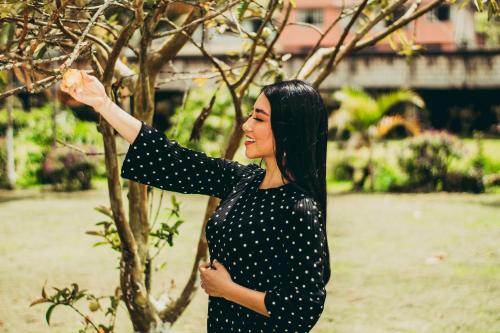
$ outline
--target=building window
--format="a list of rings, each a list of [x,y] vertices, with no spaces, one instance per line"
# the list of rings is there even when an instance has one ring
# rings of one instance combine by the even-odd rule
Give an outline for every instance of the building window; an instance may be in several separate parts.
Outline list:
[[[249,22],[251,22],[251,31],[256,32],[257,32],[262,24],[262,19],[258,18],[259,19],[253,19]]]
[[[445,22],[450,20],[450,6],[448,5],[441,5],[439,6],[428,13],[428,17],[429,21],[433,22],[442,21],[440,22]]]
[[[311,24],[318,26],[321,26],[323,23],[323,9],[319,8],[309,8],[307,9],[298,9],[297,12],[297,22],[301,22]]]

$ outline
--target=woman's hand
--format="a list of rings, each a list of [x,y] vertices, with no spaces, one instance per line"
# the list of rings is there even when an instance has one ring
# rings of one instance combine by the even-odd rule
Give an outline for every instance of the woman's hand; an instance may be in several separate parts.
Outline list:
[[[106,93],[103,85],[96,77],[89,75],[84,71],[80,70],[70,69],[66,72],[61,82],[61,90],[67,93],[76,100],[92,107],[97,111],[110,100]]]
[[[233,283],[232,279],[229,273],[226,269],[222,264],[215,260],[213,262],[212,268],[210,268],[210,263],[201,264],[199,268],[201,279],[201,286],[205,291],[208,295],[216,297],[224,297],[227,291],[229,286]]]

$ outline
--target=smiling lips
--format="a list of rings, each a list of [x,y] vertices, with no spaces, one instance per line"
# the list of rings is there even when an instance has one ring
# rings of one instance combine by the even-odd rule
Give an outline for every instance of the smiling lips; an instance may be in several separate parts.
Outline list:
[[[246,142],[245,140],[245,145],[249,145],[255,142],[255,139],[254,139],[247,137]]]

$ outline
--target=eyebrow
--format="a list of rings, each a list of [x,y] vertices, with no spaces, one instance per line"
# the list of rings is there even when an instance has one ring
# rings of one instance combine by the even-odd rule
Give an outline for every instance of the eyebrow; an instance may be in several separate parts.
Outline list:
[[[269,114],[263,110],[259,108],[255,108],[255,111],[258,113],[262,113],[268,116],[269,116]]]

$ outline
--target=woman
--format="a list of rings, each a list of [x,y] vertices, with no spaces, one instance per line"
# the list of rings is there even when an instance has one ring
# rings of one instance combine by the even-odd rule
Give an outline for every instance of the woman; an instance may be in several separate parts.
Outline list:
[[[107,97],[99,80],[82,71],[82,81],[70,87],[63,80],[61,89],[76,99],[93,107],[131,144],[123,162],[121,176],[134,181],[174,192],[203,194],[221,198],[220,203],[206,225],[206,233],[211,262],[200,265],[201,286],[209,296],[207,332],[309,332],[321,315],[326,297],[325,286],[330,277],[329,251],[326,233],[326,167],[327,113],[319,93],[308,84],[300,80],[284,81],[264,87],[242,128],[246,136],[246,156],[251,159],[262,157],[266,165],[266,170],[253,163],[246,165],[228,159],[208,157],[205,153],[187,149],[154,128],[123,111]]]

